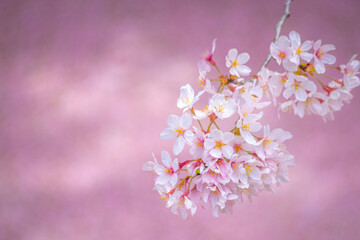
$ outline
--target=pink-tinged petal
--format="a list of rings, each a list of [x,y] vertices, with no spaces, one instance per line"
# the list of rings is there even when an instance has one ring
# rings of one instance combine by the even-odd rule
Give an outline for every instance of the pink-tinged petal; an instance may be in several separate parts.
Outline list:
[[[329,98],[335,100],[339,99],[341,95],[339,91],[332,91],[329,96]]]
[[[236,60],[237,56],[238,56],[238,52],[237,49],[233,48],[234,49],[230,49],[227,56],[228,56],[229,60],[232,61]]]
[[[220,149],[213,149],[210,151],[210,155],[215,158],[221,158],[222,157],[222,153]]]
[[[287,59],[286,58],[283,62],[283,64],[282,64],[284,68],[288,71],[296,71],[298,66],[297,64],[292,62]]]
[[[223,140],[225,144],[227,144],[233,140],[235,136],[233,133],[229,132],[225,132],[223,135]]]
[[[236,70],[239,74],[243,76],[247,76],[251,73],[251,69],[248,67],[244,65],[238,65],[236,68]]]
[[[321,51],[322,51],[326,52],[331,51],[336,49],[334,45],[330,44],[326,44],[322,46],[321,47]]]
[[[297,115],[301,118],[303,118],[305,113],[305,102],[298,102],[295,106],[295,114]]]
[[[321,61],[325,64],[334,64],[336,61],[336,57],[330,54],[325,54],[321,59]]]
[[[151,161],[148,161],[144,163],[142,168],[144,172],[145,171],[153,171],[155,166],[155,163]]]
[[[177,171],[179,168],[179,164],[177,159],[174,159],[171,165],[174,171]]]
[[[283,91],[283,96],[285,99],[289,99],[293,94],[294,93],[294,89],[291,87],[287,88]]]
[[[242,131],[244,130],[240,129],[240,133],[241,135],[247,143],[252,144],[252,145],[256,144],[256,141],[252,134],[247,131]]]
[[[313,57],[313,54],[305,52],[304,52],[300,54],[301,59],[302,59],[307,62],[310,62]]]
[[[295,75],[294,77],[297,82],[301,82],[308,81],[308,78],[304,77],[305,76]]]
[[[180,126],[185,129],[191,128],[190,127],[192,123],[192,116],[188,113],[187,112],[183,114],[180,119]]]
[[[316,114],[321,115],[323,111],[323,108],[321,104],[318,100],[313,100],[312,104],[309,105],[309,107],[310,111],[311,111]]]
[[[231,67],[233,68],[230,68],[229,73],[232,75],[240,77],[240,76],[235,67]]]
[[[252,132],[258,132],[262,127],[261,123],[255,122],[252,124],[250,124],[250,128],[249,131]]]
[[[159,164],[157,165],[155,165],[154,170],[158,175],[162,175],[166,173],[165,172],[166,168],[163,166]]]
[[[172,187],[175,186],[178,180],[178,178],[177,174],[172,174],[170,178],[170,184]]]
[[[163,163],[164,166],[169,169],[172,167],[171,164],[171,157],[169,153],[167,151],[163,150],[162,152],[161,150],[161,159]]]
[[[279,56],[279,51],[275,43],[271,43],[270,48],[270,52],[272,56],[277,62],[280,66],[281,63],[281,59],[282,60]]]
[[[264,126],[264,137],[266,137],[270,135],[270,127],[268,124]]]
[[[170,176],[168,175],[161,175],[156,179],[156,183],[154,184],[157,184],[164,185],[168,183],[169,181]]]
[[[174,134],[174,130],[172,128],[169,128],[165,129],[161,132],[160,137],[163,140],[170,140],[176,137]]]
[[[280,36],[276,42],[276,46],[277,45],[279,49],[285,50],[289,48],[290,46],[290,40],[285,36]]]
[[[242,184],[247,185],[248,185],[248,176],[245,174],[240,174],[239,176],[239,180],[240,180]],[[246,174],[246,171],[245,172]]]
[[[223,134],[220,130],[216,129],[215,129],[211,131],[210,134],[211,138],[216,139],[214,140],[219,140],[217,139],[221,140],[223,138]]]
[[[326,73],[325,72],[325,68],[324,63],[323,63],[320,61],[316,59],[315,59],[314,63],[315,71],[320,74]]]
[[[299,89],[295,91],[295,96],[297,100],[302,101],[306,101],[308,95],[307,94],[305,90],[301,88],[299,88]]]
[[[251,175],[250,173],[252,179],[256,180],[260,180],[261,178],[261,170],[260,172],[259,168],[255,167],[251,173]]]
[[[180,122],[180,120],[178,116],[174,115],[169,115],[167,121],[168,124],[170,128],[174,128],[179,126]]]
[[[302,51],[308,51],[312,48],[314,44],[313,41],[310,41],[308,40],[304,42],[301,47]]]
[[[173,151],[174,154],[177,155],[182,152],[183,149],[185,145],[185,141],[184,137],[181,136],[177,138],[174,144]]]
[[[289,34],[290,42],[291,40],[291,45],[294,47],[299,47],[301,43],[300,35],[296,32],[295,31],[291,31]]]
[[[215,50],[216,46],[216,40],[218,39],[214,39],[212,43],[212,52],[211,50],[212,54],[213,54]]]
[[[208,138],[206,140],[205,138],[204,144],[204,148],[206,149],[210,149],[214,148],[215,144],[215,143],[214,139]]]
[[[237,58],[238,64],[241,64],[239,65],[247,63],[249,61],[250,57],[248,53],[241,53]]]
[[[186,130],[184,134],[185,140],[189,143],[191,143],[192,142],[194,137],[194,133],[192,131],[188,130],[187,131]]]
[[[231,158],[234,152],[234,149],[231,147],[227,145],[222,148],[222,152],[225,157],[229,159]]]
[[[309,80],[305,81],[304,80],[303,85],[304,89],[311,92],[312,93],[316,92],[317,87],[316,86],[314,82]]]
[[[315,51],[319,49],[321,45],[321,40],[317,40],[314,44],[313,48],[314,48]]]

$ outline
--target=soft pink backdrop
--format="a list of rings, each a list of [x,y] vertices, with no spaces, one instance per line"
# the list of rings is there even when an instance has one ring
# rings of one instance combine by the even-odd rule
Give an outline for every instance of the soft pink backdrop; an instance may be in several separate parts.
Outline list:
[[[293,133],[294,137],[287,145],[290,152],[295,155],[297,166],[290,170],[291,182],[277,189],[276,194],[262,193],[251,204],[247,202],[236,206],[233,214],[212,218],[209,209],[199,209],[196,216],[183,221],[161,205],[157,192],[153,191],[153,175],[141,169],[144,162],[152,159],[151,153],[159,154],[162,149],[171,149],[171,142],[160,141],[159,134],[165,127],[168,114],[180,114],[176,101],[180,86],[190,83],[194,86],[197,75],[196,64],[202,52],[210,47],[213,39],[218,38],[215,59],[224,68],[224,56],[230,48],[235,47],[252,55],[248,66],[257,69],[266,57],[274,33],[273,29],[282,12],[284,0],[188,1],[183,0],[143,1],[90,1],[2,0],[0,7],[0,240],[25,240],[160,239],[185,239],[360,239],[360,142],[360,89],[355,90],[353,101],[336,114],[336,121],[325,123],[318,117],[311,116],[302,119],[286,114],[279,120],[274,109],[267,110],[263,122],[269,122],[272,127],[281,127]],[[296,29],[304,40],[311,39],[335,44],[338,63],[346,62],[355,53],[360,51],[360,1],[295,0],[291,8],[291,17],[285,23],[283,34]]]

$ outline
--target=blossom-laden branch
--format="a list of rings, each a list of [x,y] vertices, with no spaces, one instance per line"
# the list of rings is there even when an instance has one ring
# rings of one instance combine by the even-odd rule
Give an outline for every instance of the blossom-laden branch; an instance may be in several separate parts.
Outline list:
[[[261,122],[263,115],[262,109],[273,103],[283,112],[292,112],[302,118],[305,114],[315,114],[327,119],[334,119],[334,112],[339,111],[345,103],[349,103],[352,97],[351,90],[360,85],[360,64],[355,55],[345,64],[330,67],[337,59],[329,52],[335,50],[335,46],[331,44],[322,44],[321,40],[315,41],[301,41],[300,35],[292,30],[288,36],[279,35],[285,20],[288,16],[291,0],[286,0],[284,13],[277,25],[274,41],[270,45],[270,54],[260,71],[253,76],[247,64],[250,58],[249,53],[240,53],[234,48],[229,50],[225,60],[225,66],[229,69],[225,75],[214,61],[215,39],[213,42],[212,51],[198,62],[200,89],[197,94],[189,84],[181,87],[177,107],[183,110],[182,116],[170,115],[167,121],[168,127],[161,132],[160,137],[164,140],[174,140],[173,154],[179,156],[187,146],[191,159],[184,160],[173,158],[168,151],[161,151],[161,162],[156,159],[146,162],[142,170],[155,172],[155,188],[166,207],[170,208],[173,213],[179,214],[185,219],[189,212],[194,215],[198,206],[211,205],[213,216],[217,217],[219,213],[231,211],[234,204],[243,200],[245,195],[249,200],[261,191],[274,191],[274,186],[289,181],[288,173],[289,167],[295,166],[294,156],[287,152],[284,142],[292,137],[291,133],[279,128],[270,130],[270,126]],[[265,68],[272,57],[283,69],[281,73]],[[220,121],[233,119],[233,125],[227,126]],[[215,76],[207,77],[212,68],[216,71]],[[201,106],[204,101],[198,101],[206,95],[210,96],[205,100],[206,105]]]
[[[280,35],[281,31],[286,19],[289,17],[290,17],[290,6],[293,0],[286,0],[285,4],[284,5],[284,10],[282,15],[279,21],[276,25],[275,30],[275,35],[273,41],[274,42],[276,42]],[[265,61],[259,70],[260,73],[261,69],[267,66],[272,58],[270,52]]]

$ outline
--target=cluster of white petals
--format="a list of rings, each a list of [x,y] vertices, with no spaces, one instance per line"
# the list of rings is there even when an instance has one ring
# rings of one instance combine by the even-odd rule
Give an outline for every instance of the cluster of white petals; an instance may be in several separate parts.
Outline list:
[[[288,168],[295,166],[294,158],[286,149],[284,142],[293,136],[281,128],[271,129],[269,125],[261,122],[263,115],[262,109],[270,105],[271,101],[283,111],[292,111],[301,117],[306,113],[315,113],[325,118],[333,118],[333,112],[340,110],[343,104],[351,99],[350,91],[360,85],[360,81],[358,77],[360,64],[353,56],[347,64],[329,68],[327,65],[335,64],[335,57],[327,52],[336,49],[332,44],[321,45],[321,41],[309,41],[301,42],[300,35],[293,31],[288,36],[280,36],[277,41],[271,44],[270,51],[273,57],[286,71],[281,73],[264,68],[257,74],[251,75],[251,69],[245,65],[250,59],[249,53],[240,53],[235,49],[230,49],[225,59],[225,65],[229,72],[223,75],[214,61],[215,39],[211,51],[198,63],[200,88],[197,94],[189,84],[181,87],[177,105],[182,111],[181,116],[173,115],[168,116],[168,127],[161,132],[160,139],[173,141],[173,155],[184,153],[187,157],[176,159],[166,151],[161,151],[161,162],[156,159],[144,163],[143,170],[155,172],[155,190],[159,193],[164,205],[174,213],[180,215],[185,219],[189,214],[194,215],[198,207],[210,206],[215,217],[221,212],[230,212],[235,203],[243,201],[245,196],[249,199],[263,191],[274,191],[274,186],[289,181]],[[336,71],[341,74],[341,78],[335,78],[324,74],[329,71]],[[220,121],[232,119],[233,125],[225,127]],[[216,70],[217,77],[207,78],[213,66]],[[325,84],[324,79],[330,81]]]
[[[336,61],[336,57],[330,54],[330,51],[335,50],[335,46],[331,44],[322,44],[321,40],[301,42],[300,36],[297,32],[293,31],[288,36],[280,36],[278,40],[270,45],[270,51],[273,58],[283,67],[285,71],[281,73],[274,71],[267,70],[268,74],[265,79],[261,79],[263,89],[268,89],[275,105],[279,102],[279,97],[284,97],[280,101],[279,110],[286,112],[292,112],[302,118],[305,114],[315,114],[321,116],[324,120],[329,119],[334,119],[334,112],[340,110],[345,103],[349,103],[352,97],[351,90],[360,85],[359,74],[360,63],[354,55],[347,64],[343,64],[339,66],[332,66]]]

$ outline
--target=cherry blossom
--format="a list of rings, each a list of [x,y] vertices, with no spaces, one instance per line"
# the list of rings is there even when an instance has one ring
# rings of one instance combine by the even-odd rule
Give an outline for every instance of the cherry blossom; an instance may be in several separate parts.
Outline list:
[[[179,118],[178,116],[174,115],[169,115],[167,123],[168,121],[169,128],[166,129],[162,131],[160,135],[161,139],[166,140],[168,140],[176,138],[173,149],[174,154],[177,155],[182,151],[185,145],[185,140],[187,141],[191,141],[194,135],[192,131],[188,130],[191,126],[192,122],[192,118],[190,114],[189,113],[185,113]]]
[[[325,64],[334,64],[336,60],[336,59],[333,55],[326,53],[332,50],[335,50],[335,46],[331,44],[326,44],[321,46],[321,40],[319,40],[315,42],[313,47],[315,51],[314,54],[314,65],[316,72],[320,74],[325,73]]]
[[[205,149],[209,151],[210,155],[215,158],[220,158],[222,157],[231,158],[234,150],[233,149],[229,144],[233,139],[234,138],[234,134],[229,132],[224,133],[216,129],[215,129],[210,132],[209,137],[205,139],[204,145]]]
[[[278,106],[278,116],[282,112],[292,113],[302,118],[307,114],[319,115],[325,120],[334,119],[335,113],[353,98],[351,91],[360,85],[359,74],[360,64],[355,55],[345,64],[332,67],[326,65],[335,63],[335,57],[327,53],[335,48],[332,44],[321,45],[321,41],[309,41],[301,42],[300,34],[292,30],[288,36],[281,36],[271,45],[269,58],[274,58],[281,68],[279,72],[266,68],[265,64],[256,75],[250,75],[251,69],[245,65],[251,57],[246,53],[239,54],[235,48],[231,49],[225,59],[225,63],[229,70],[229,74],[223,74],[214,61],[215,39],[211,52],[198,62],[200,88],[196,96],[194,90],[190,84],[181,87],[177,105],[183,112],[181,116],[171,115],[167,118],[168,127],[161,132],[160,137],[164,140],[174,139],[173,152],[177,156],[174,160],[166,150],[161,151],[161,162],[157,161],[153,153],[153,161],[144,162],[143,170],[153,172],[155,176],[154,189],[159,193],[161,200],[167,208],[184,219],[195,214],[198,207],[210,206],[213,216],[218,217],[220,213],[231,212],[234,205],[248,198],[251,202],[253,197],[264,191],[274,192],[276,186],[283,182],[289,182],[289,168],[296,166],[294,156],[287,151],[285,142],[293,137],[291,133],[280,128],[271,129],[269,124],[263,123],[263,110],[272,102]],[[182,153],[186,145],[189,150]],[[216,72],[211,72],[211,68],[215,68]],[[336,72],[333,76],[328,72]],[[331,70],[325,73],[326,68]]]
[[[185,111],[192,108],[193,104],[199,100],[199,98],[203,92],[201,92],[196,96],[194,96],[194,91],[190,85],[188,84],[186,85],[181,87],[180,90],[180,96],[177,101],[177,104],[178,108],[182,108]]]
[[[250,74],[251,70],[250,68],[245,65],[244,64],[248,62],[250,57],[248,53],[242,53],[238,55],[238,53],[237,49],[233,49],[235,48],[231,49],[230,49],[227,56],[226,57],[226,67],[230,68],[230,74],[240,77],[241,76],[247,76]]]

